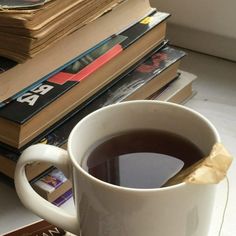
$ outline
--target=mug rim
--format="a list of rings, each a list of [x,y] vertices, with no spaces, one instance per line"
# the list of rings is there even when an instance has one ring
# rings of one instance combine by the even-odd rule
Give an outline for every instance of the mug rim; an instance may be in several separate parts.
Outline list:
[[[79,126],[92,116],[96,116],[97,113],[103,112],[112,108],[112,107],[119,106],[126,104],[150,103],[161,104],[176,107],[180,109],[182,109],[192,113],[200,118],[206,123],[208,124],[214,134],[216,139],[216,143],[222,142],[221,141],[221,139],[217,130],[210,120],[209,120],[204,116],[200,113],[196,111],[191,108],[178,104],[170,102],[154,100],[135,100],[133,101],[126,101],[119,103],[108,105],[97,110],[89,114],[82,119],[75,125],[70,133],[68,140],[68,145],[67,149],[69,154],[70,159],[75,167],[77,169],[81,172],[91,181],[96,182],[96,184],[98,184],[112,189],[121,191],[144,192],[162,191],[171,190],[177,188],[183,187],[188,184],[184,182],[181,183],[159,188],[136,188],[120,186],[105,182],[93,176],[83,169],[81,165],[74,157],[72,149],[71,141],[77,129],[79,129]]]

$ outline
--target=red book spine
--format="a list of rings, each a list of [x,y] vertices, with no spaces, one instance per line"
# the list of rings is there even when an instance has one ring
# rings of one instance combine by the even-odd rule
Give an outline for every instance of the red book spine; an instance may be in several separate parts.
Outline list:
[[[67,81],[74,81],[79,82],[84,79],[85,79],[94,72],[108,62],[113,58],[123,51],[122,45],[118,44],[116,45],[108,51],[96,59],[84,68],[77,73],[76,74],[72,74],[64,72],[60,72],[52,77],[47,81],[59,84],[63,84]]]
[[[118,44],[115,46],[107,52],[98,58],[90,64],[84,68],[77,74],[74,76],[72,80],[75,81],[81,81],[87,77],[99,68],[105,64],[118,54],[123,51],[123,49],[121,45]]]

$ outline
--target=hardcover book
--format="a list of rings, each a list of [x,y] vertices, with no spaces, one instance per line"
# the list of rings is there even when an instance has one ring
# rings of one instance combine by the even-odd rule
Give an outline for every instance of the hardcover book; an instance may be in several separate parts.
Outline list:
[[[132,72],[137,67],[146,61],[150,57],[151,53],[146,55],[140,60],[130,67],[118,77],[114,80],[105,86],[100,90],[93,96],[91,97],[85,102],[80,105],[66,116],[44,132],[19,149],[16,149],[6,145],[0,145],[0,170],[3,174],[9,176],[7,177],[13,178],[14,176],[15,165],[22,151],[30,145],[38,142],[42,142],[49,143],[59,146],[63,145],[66,142],[67,136],[66,134],[60,137],[57,143],[57,138],[54,134],[47,136],[50,132],[58,127],[76,113],[77,113],[84,108],[88,110],[90,109],[89,106],[90,102],[97,99],[103,99],[103,93],[105,97],[108,90],[110,88],[120,80]],[[31,180],[50,167],[48,163],[40,163],[36,162],[26,166],[26,173],[28,180]],[[154,49],[152,53],[156,51],[160,50],[165,47],[168,41],[164,41],[161,45]],[[64,126],[65,128],[64,132],[68,129],[72,128],[74,122],[71,122],[71,126]],[[62,130],[64,129],[62,126]],[[46,137],[48,138],[43,138]]]
[[[197,78],[197,76],[191,73],[185,71],[179,70],[178,69],[179,75],[179,76],[161,89],[157,91],[149,97],[147,98],[151,100],[167,101],[171,102],[180,103],[182,104],[186,102],[196,93],[193,89],[192,85],[193,83]]]
[[[167,46],[160,50],[155,51],[151,53],[147,59],[131,71],[130,71],[117,81],[113,86],[109,88],[105,91],[99,96],[90,101],[87,105],[83,107],[79,107],[73,111],[52,127],[45,132],[43,137],[38,136],[33,142],[38,143],[42,142],[54,145],[61,146],[66,143],[68,138],[69,134],[75,125],[83,118],[92,112],[98,109],[108,105],[113,104],[124,101],[129,97],[132,98],[132,94],[139,90],[141,87],[145,87],[149,82],[156,79],[158,80],[160,75],[172,65],[176,65],[186,54],[182,51]],[[151,89],[149,96],[147,93],[141,94],[135,99],[146,99],[153,94]],[[166,84],[172,80],[177,76],[177,68],[173,66],[174,76],[170,79],[166,80]],[[159,59],[159,63],[153,63],[153,59],[157,57],[157,56],[162,59]],[[148,66],[149,70],[143,70],[143,68],[147,68]],[[30,143],[23,148],[25,148],[33,143]],[[157,92],[160,88],[155,88]]]
[[[101,107],[108,105],[117,103],[122,101],[140,99],[145,99],[151,94],[160,89],[174,79],[176,76],[179,65],[180,60],[186,55],[185,52],[167,46],[159,51],[156,52],[134,70],[121,79],[112,87],[106,91],[106,96],[100,96],[100,100],[99,102],[99,98],[91,103],[97,102],[103,105]],[[101,99],[101,97],[103,98],[103,102]]]
[[[117,44],[106,53],[94,61],[86,67],[79,71],[73,76],[68,76],[68,73],[63,72],[63,79],[59,76],[62,82],[72,79],[77,82],[76,86],[69,90],[61,96],[57,96],[53,101],[42,110],[42,106],[36,111],[37,115],[33,112],[34,108],[30,110],[30,106],[35,105],[36,100],[41,96],[52,93],[52,87],[48,86],[36,88],[19,98],[15,101],[7,105],[0,110],[0,141],[4,143],[17,148],[21,147],[46,129],[80,104],[88,99],[103,87],[113,80],[155,47],[163,41],[165,34],[166,19],[169,14],[157,12],[143,19],[115,37],[122,36],[127,39]],[[28,108],[29,112],[25,112]],[[105,54],[105,60],[103,57]],[[57,81],[57,77],[54,81]],[[96,65],[97,60],[99,60]]]
[[[150,82],[154,81],[155,87],[154,86],[155,91],[160,89],[163,87],[176,77],[178,64],[185,55],[183,51],[172,48],[168,46],[161,49],[159,47],[151,53],[147,55],[141,61],[121,75],[111,86],[104,88],[103,92],[94,96],[86,103],[79,106],[62,119],[20,149],[14,151],[0,146],[0,163],[3,162],[11,163],[13,167],[18,159],[21,152],[27,147],[35,143],[46,143],[58,146],[62,146],[66,144],[69,134],[74,126],[83,118],[90,113],[104,106],[126,100],[132,99],[132,94],[138,93],[136,99],[145,99],[153,94],[153,86],[149,87]],[[136,92],[141,91],[142,87],[147,87],[148,89],[141,93]],[[171,71],[172,77],[166,77],[168,70]],[[6,170],[0,169],[0,171],[4,173],[10,173]],[[168,99],[172,98],[170,95]],[[156,60],[154,64],[153,60]],[[158,84],[159,80],[161,84]]]
[[[60,170],[54,167],[50,168],[45,172],[40,175],[31,181],[31,185],[37,193],[39,193],[42,197],[51,202],[55,201],[57,199],[63,194],[72,188],[71,182],[68,180]]]

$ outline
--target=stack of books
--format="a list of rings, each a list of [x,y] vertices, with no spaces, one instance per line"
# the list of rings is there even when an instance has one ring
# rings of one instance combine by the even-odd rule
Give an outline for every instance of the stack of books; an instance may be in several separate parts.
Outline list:
[[[129,0],[125,1],[103,1],[109,3],[110,10],[76,30],[69,35],[65,35],[41,52],[34,57],[21,64],[5,58],[3,53],[0,59],[0,110],[0,172],[13,180],[16,162],[23,150],[34,143],[46,143],[65,148],[70,131],[85,116],[98,109],[108,105],[130,100],[145,99],[155,99],[180,103],[193,95],[192,83],[196,76],[179,70],[180,62],[185,55],[183,51],[169,46],[166,37],[167,20],[170,15],[152,8],[148,0]],[[58,206],[71,197],[71,184],[60,171],[46,163],[31,163],[26,168],[26,174],[33,187],[41,196]],[[94,0],[90,0],[85,2],[93,4]],[[110,7],[111,2],[116,4]],[[43,5],[42,10],[48,5]],[[53,4],[56,0],[48,3]]]
[[[48,1],[2,1],[4,5],[0,5],[0,53],[6,57],[17,61],[22,62],[29,58],[33,57],[57,41],[94,20],[102,14],[108,11],[121,2],[120,0],[68,0],[66,1],[54,0]]]

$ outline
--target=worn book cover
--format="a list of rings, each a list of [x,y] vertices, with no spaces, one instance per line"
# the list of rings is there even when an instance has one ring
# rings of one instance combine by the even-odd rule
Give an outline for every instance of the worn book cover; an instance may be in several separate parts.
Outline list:
[[[176,75],[176,70],[173,71],[173,77],[167,77],[164,81],[157,77],[168,69],[175,63],[181,59],[185,56],[185,52],[167,46],[166,47],[150,56],[145,62],[140,65],[134,70],[117,82],[114,86],[107,90],[105,94],[95,101],[101,106],[102,107],[108,105],[117,103],[123,101],[129,100],[130,98],[135,99],[142,99],[146,98],[144,89],[150,84],[153,85],[154,78],[157,82],[154,88],[148,90],[149,95],[154,91],[155,91],[171,81]],[[140,95],[136,95],[137,91]],[[140,97],[144,95],[145,97]],[[139,93],[142,91],[142,94]]]
[[[49,78],[38,86],[26,92],[21,96],[19,97],[0,109],[0,116],[13,121],[21,124],[25,122],[46,106],[53,102],[55,100],[88,76],[90,74],[100,67],[115,56],[120,52],[119,48],[114,46],[118,45],[127,38],[126,36],[118,35],[110,38],[102,42],[91,50],[84,54],[79,57],[76,61],[69,65],[64,69]]]
[[[50,129],[45,132],[45,136],[40,139],[39,136],[32,142],[42,142],[50,144],[59,146],[63,145],[67,141],[69,134],[75,125],[83,118],[87,115],[96,110],[107,105],[108,105],[124,101],[127,97],[143,86],[159,74],[163,72],[168,67],[176,62],[186,55],[183,51],[172,48],[168,46],[160,50],[155,51],[148,55],[149,57],[144,61],[143,61],[132,70],[121,76],[113,86],[109,88],[100,95],[96,97],[83,107],[79,107],[73,111],[69,114],[63,119],[56,124]],[[24,147],[33,144],[30,143]],[[141,97],[140,97],[140,99],[146,99]],[[155,58],[157,59],[155,62]]]
[[[8,24],[8,28],[6,25],[0,26],[0,41],[1,45],[0,50],[0,55],[1,55],[19,62],[23,62],[32,57],[45,50],[66,36],[81,28],[93,20],[101,16],[105,12],[112,9],[114,5],[119,4],[120,0],[73,0],[62,1],[54,0],[44,5],[38,10],[26,10],[24,14],[18,14],[15,16],[12,14],[7,14],[8,12],[13,10],[6,9],[3,13],[0,10],[0,19],[2,25],[2,21],[11,21],[12,25]],[[24,33],[16,32],[18,28],[16,23],[20,19],[22,24],[29,22],[32,23],[36,23],[33,28],[34,29],[24,28],[28,30],[28,34]],[[12,31],[4,32],[4,28],[12,29]],[[10,18],[14,17],[14,21]],[[41,17],[41,21],[37,19]],[[3,14],[6,17],[2,17]]]
[[[121,76],[111,87],[107,87],[102,93],[95,96],[86,104],[77,108],[56,124],[41,135],[37,137],[31,142],[26,145],[20,150],[13,151],[3,147],[0,147],[0,154],[3,158],[7,159],[11,162],[16,163],[20,155],[22,150],[31,145],[38,142],[51,144],[53,145],[60,146],[64,145],[67,141],[69,134],[75,125],[83,118],[90,113],[104,106],[115,103],[123,101],[129,95],[133,93],[137,90],[136,86],[141,84],[145,87],[145,80],[148,81],[152,78],[159,78],[154,76],[160,74],[167,69],[164,65],[169,66],[182,58],[186,54],[183,52],[169,47],[165,47],[165,48],[157,50],[148,55],[141,61],[135,65],[128,71]],[[154,64],[153,59],[157,58],[157,55],[159,59]],[[131,75],[140,75],[135,77]],[[173,93],[177,93],[175,91],[171,90]],[[168,97],[172,97],[170,93]],[[140,97],[141,100],[145,98]],[[128,88],[126,91],[126,85]],[[142,81],[140,84],[138,82]],[[167,86],[164,88],[167,89]]]
[[[24,226],[23,226],[17,229],[7,233],[2,236],[49,236],[47,235],[54,236],[62,236],[66,234],[66,231],[65,231],[59,227],[56,226],[51,224],[44,220],[40,220]]]

